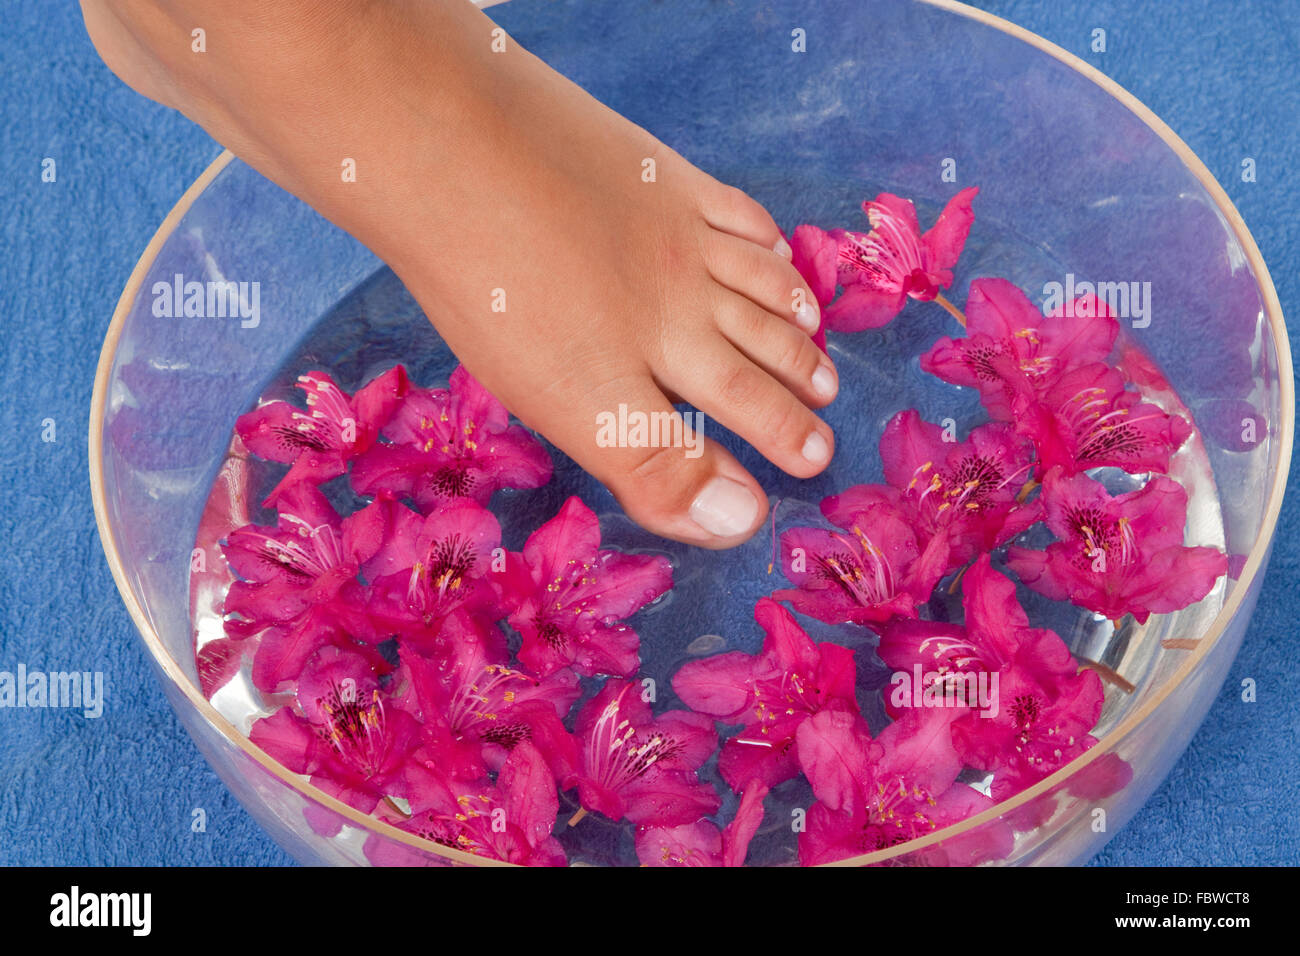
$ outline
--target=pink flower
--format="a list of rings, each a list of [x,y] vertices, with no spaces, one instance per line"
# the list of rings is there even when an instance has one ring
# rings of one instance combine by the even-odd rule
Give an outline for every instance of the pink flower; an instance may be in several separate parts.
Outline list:
[[[1038,504],[1019,505],[1016,495],[1028,479],[1033,462],[1031,446],[1008,425],[990,424],[974,428],[965,442],[948,441],[941,427],[922,421],[914,409],[897,414],[887,425],[880,441],[885,478],[897,495],[880,486],[860,485],[827,499],[821,508],[829,520],[841,526],[852,526],[856,514],[872,506],[893,502],[910,514],[919,540],[926,543],[942,537],[948,552],[944,573],[965,565],[977,555],[997,547],[1024,531],[1042,517]]]
[[[441,774],[437,768],[423,767],[412,770],[411,816],[395,825],[426,840],[478,856],[526,866],[565,866],[567,861],[562,847],[552,834],[558,816],[558,794],[548,766],[542,754],[528,742],[521,742],[507,757],[494,784],[486,777],[475,780],[461,780]],[[373,840],[367,843],[366,854],[373,864],[383,866],[403,866],[425,861],[401,845]]]
[[[672,588],[672,566],[666,557],[600,550],[600,528],[596,515],[576,497],[570,497],[556,516],[530,535],[521,554],[512,554],[506,588],[514,608],[508,620],[523,638],[518,660],[526,667],[543,678],[569,666],[587,677],[602,674],[631,677],[640,666],[638,634],[620,622]]]
[[[1100,679],[1093,670],[1083,670],[1072,678],[1060,680],[1050,690],[1025,669],[1013,666],[1001,672],[998,711],[992,718],[968,711],[952,724],[952,741],[965,763],[978,769],[994,772],[991,794],[994,800],[1003,800],[1055,772],[1097,742],[1089,733],[1099,719],[1105,698]]]
[[[400,648],[403,675],[409,684],[402,702],[424,723],[433,750],[442,754],[448,774],[476,777],[499,769],[510,752],[524,741],[536,747],[551,768],[557,781],[573,771],[577,760],[575,743],[561,723],[580,694],[576,675],[565,669],[543,680],[508,667],[505,653],[470,634],[457,634],[440,645],[434,657],[427,657],[406,646]]]
[[[225,622],[227,632],[244,638],[265,630],[254,659],[254,680],[262,689],[273,693],[285,681],[296,679],[307,659],[325,643],[346,642],[349,636],[371,641],[377,636],[368,611],[368,595],[357,577],[360,566],[380,547],[381,535],[375,520],[383,504],[378,502],[342,519],[315,486],[305,482],[289,486],[279,497],[278,523],[274,529],[250,524],[231,532],[222,548],[231,566],[242,579],[231,584],[223,605],[225,613],[240,615]]]
[[[838,229],[830,234],[838,240],[838,275],[844,294],[824,311],[824,326],[836,331],[857,331],[884,326],[900,312],[909,297],[922,301],[932,300],[953,282],[952,268],[957,264],[973,221],[971,202],[979,190],[973,187],[961,190],[949,201],[933,227],[922,235],[913,203],[886,192],[862,205],[872,229],[865,234]]]
[[[808,811],[805,831],[799,835],[799,854],[802,865],[828,863],[898,845],[960,821],[991,807],[993,802],[969,786],[955,782],[962,765],[951,742],[952,711],[916,709],[886,728],[874,742],[861,718],[844,711],[823,711],[802,724],[798,733],[798,758],[818,801]],[[931,865],[970,864],[1007,856],[1012,848],[1010,828],[994,823],[920,852],[908,861]]]
[[[1168,471],[1170,458],[1191,433],[1191,426],[1180,416],[1167,414],[1157,406],[1143,402],[1136,392],[1126,390],[1122,374],[1103,364],[1095,363],[1076,368],[1060,376],[1050,387],[1033,390],[1022,386],[1012,402],[1016,430],[1034,441],[1042,473],[1058,467],[1068,476],[1096,467],[1111,466],[1135,473]]]
[[[376,444],[354,464],[351,477],[354,489],[365,496],[385,490],[400,498],[411,497],[421,511],[428,511],[438,503],[466,497],[484,506],[499,488],[537,488],[549,481],[552,473],[551,458],[539,442],[522,426],[510,425],[507,409],[460,365],[451,375],[450,389],[412,389],[384,430],[392,444]]]
[[[312,784],[363,812],[371,812],[385,796],[402,794],[405,764],[418,742],[418,722],[403,710],[387,705],[367,661],[360,655],[331,647],[323,649],[303,672],[297,692],[298,713],[286,706],[252,724],[250,740],[291,771],[310,775]]]
[[[830,623],[852,622],[862,624],[883,622],[895,616],[914,617],[916,607],[926,602],[948,565],[947,539],[936,537],[923,547],[912,525],[912,517],[897,498],[872,502],[851,513],[836,512],[836,519],[844,531],[805,527],[791,528],[781,535],[782,567],[795,588],[776,591],[772,596],[775,600],[788,600],[795,610]],[[833,498],[822,503],[824,512]]]
[[[839,256],[839,244],[835,237],[815,226],[806,224],[796,227],[790,238],[793,265],[808,284],[821,307],[829,305],[835,297],[838,280]]]
[[[598,811],[614,822],[625,818],[640,826],[669,827],[693,822],[717,811],[721,802],[712,788],[699,782],[695,773],[717,746],[717,736],[710,717],[674,710],[654,719],[637,683],[611,678],[579,713],[575,729],[580,741],[581,768],[562,783],[565,790],[576,785],[583,810]]]
[[[939,683],[972,708],[979,708],[977,701],[971,699],[971,675],[998,673],[998,686],[985,679],[986,690],[997,689],[999,699],[990,703],[989,713],[1001,706],[1000,682],[1003,673],[1013,665],[1026,671],[1051,691],[1073,679],[1079,667],[1066,645],[1054,631],[1029,627],[1029,619],[1017,599],[1014,583],[993,569],[989,555],[981,555],[962,578],[964,626],[937,622],[910,620],[895,621],[883,628],[878,653],[882,661],[896,672],[911,676],[919,667],[930,683]],[[902,700],[896,704],[893,692],[887,692],[889,714],[897,716],[921,695],[923,688],[911,687],[912,694],[898,694]]]
[[[886,629],[878,651],[883,661],[906,674],[916,668],[948,689],[963,707],[954,711],[953,743],[964,764],[994,772],[993,797],[1001,800],[1060,768],[1095,742],[1088,734],[1099,718],[1104,696],[1098,676],[1092,671],[1081,672],[1065,644],[1054,632],[1031,628],[1009,579],[992,570],[989,555],[982,555],[962,579],[965,626],[913,621],[898,622]],[[992,700],[971,700],[972,677],[983,672],[997,677],[983,679]],[[917,702],[891,699],[890,713],[898,714]]]
[[[733,652],[686,663],[673,678],[672,687],[688,708],[730,724],[744,723],[743,729],[724,743],[718,767],[723,777],[736,791],[753,779],[770,788],[797,775],[798,765],[794,751],[795,735],[801,722],[823,709],[842,709],[857,713],[854,660],[851,650],[830,643],[815,644],[798,625],[791,613],[771,599],[763,598],[756,604],[755,617],[767,636],[759,655]]]
[[[364,625],[364,616],[355,613],[358,606],[364,606],[356,576],[361,563],[373,555],[381,543],[373,533],[373,512],[368,508],[343,520],[316,487],[306,484],[291,487],[281,498],[276,528],[248,524],[229,533],[222,552],[242,580],[233,583],[225,601],[226,613],[240,613],[244,620],[228,622],[228,629],[244,635],[271,624],[290,623],[317,604],[337,602],[336,612],[351,624]]]
[[[254,453],[269,460],[293,464],[290,470],[267,498],[268,506],[293,485],[303,481],[317,485],[343,474],[348,462],[368,451],[408,391],[408,381],[404,367],[398,364],[349,396],[324,372],[314,371],[298,377],[298,386],[306,393],[307,409],[306,413],[284,401],[271,401],[240,417],[235,428],[246,446]]]
[[[921,359],[922,369],[950,383],[978,389],[985,408],[994,420],[1014,421],[1011,400],[1024,389],[1040,394],[1071,369],[1104,360],[1111,352],[1119,327],[1104,304],[1090,295],[1043,315],[1021,290],[1007,280],[988,278],[972,281],[966,305],[967,333],[963,339],[941,338]]]
[[[1059,540],[1042,551],[1011,547],[1007,563],[1026,585],[1054,600],[1067,600],[1117,621],[1129,612],[1142,624],[1153,613],[1166,613],[1181,609],[1205,597],[1228,568],[1225,554],[1212,547],[1183,547],[1187,494],[1180,484],[1164,476],[1153,477],[1139,490],[1112,497],[1100,483],[1082,474],[1067,478],[1055,469],[1044,478],[1043,493],[1047,525]]]
[[[428,641],[448,626],[478,634],[500,616],[499,595],[494,578],[505,572],[506,554],[500,547],[500,527],[493,513],[469,499],[458,499],[444,503],[424,517],[380,495],[385,531],[382,545],[362,568],[372,582],[370,613],[376,624],[413,640]]]
[[[637,855],[643,866],[654,867],[708,866],[743,867],[749,844],[763,819],[763,800],[769,791],[768,787],[755,780],[746,785],[734,818],[722,831],[708,819],[672,827],[642,827],[638,829],[635,843]]]

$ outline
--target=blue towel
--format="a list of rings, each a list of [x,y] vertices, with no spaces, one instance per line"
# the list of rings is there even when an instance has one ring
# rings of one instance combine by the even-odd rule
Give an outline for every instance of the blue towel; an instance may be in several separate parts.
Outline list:
[[[185,119],[135,95],[100,65],[73,5],[18,0],[7,4],[0,32],[4,256],[0,256],[0,330],[6,367],[0,417],[4,446],[3,486],[16,491],[0,515],[0,669],[100,671],[105,675],[106,707],[97,720],[67,709],[0,710],[0,864],[286,864],[291,862],[250,819],[207,766],[170,710],[113,584],[96,537],[87,481],[86,424],[95,364],[112,308],[137,257],[171,205],[218,152],[216,144]],[[1300,86],[1294,72],[1300,9],[1290,4],[1240,4],[1228,17],[1214,0],[1134,4],[1116,2],[983,0],[976,5],[1030,28],[1092,62],[1148,103],[1203,159],[1242,211],[1273,271],[1284,307],[1296,300],[1300,237],[1291,229],[1300,159]],[[1094,861],[1100,864],[1275,864],[1300,862],[1299,703],[1287,652],[1294,643],[1298,497],[1293,492],[1284,511],[1270,569],[1246,641],[1206,722],[1166,783]],[[580,82],[591,83],[604,63],[621,70],[655,48],[655,30],[708,30],[709,19],[734,16],[747,0],[679,3],[689,14],[643,16],[634,29],[599,35],[572,11],[593,0],[517,0],[491,13],[526,46],[543,47],[549,21],[592,32],[577,47],[594,51],[589,61],[557,64]],[[636,118],[636,85],[623,84],[619,106]],[[1243,183],[1238,172],[1246,156],[1257,160],[1257,183]],[[1259,687],[1257,703],[1242,703],[1239,685],[1248,677]],[[1094,28],[1107,30],[1106,53],[1089,51]],[[203,809],[207,827],[194,832],[195,809]],[[629,14],[658,6],[629,2]],[[50,159],[55,181],[41,180]],[[695,92],[710,95],[704,77]]]

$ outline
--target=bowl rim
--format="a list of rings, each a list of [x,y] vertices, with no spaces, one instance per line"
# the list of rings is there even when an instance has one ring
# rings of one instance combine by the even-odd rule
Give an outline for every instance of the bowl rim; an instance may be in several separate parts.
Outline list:
[[[1082,59],[1029,30],[958,0],[915,0],[996,29],[1057,60],[1094,83],[1149,127],[1185,165],[1206,191],[1239,244],[1255,278],[1271,331],[1277,360],[1281,427],[1274,429],[1276,469],[1260,529],[1234,586],[1214,620],[1164,686],[1088,750],[1048,777],[970,818],[899,845],[822,865],[859,866],[887,861],[947,840],[999,818],[1062,785],[1083,768],[1110,752],[1168,699],[1217,645],[1267,560],[1281,508],[1291,462],[1295,419],[1293,368],[1289,342],[1279,299],[1262,255],[1240,213],[1207,167],[1177,134],[1129,91]],[[451,862],[480,866],[511,866],[516,865],[434,844],[347,805],[274,760],[234,726],[202,694],[167,651],[141,604],[136,600],[109,522],[104,479],[103,434],[110,378],[121,333],[140,289],[160,251],[199,196],[236,157],[226,149],[204,170],[169,211],[136,262],[114,310],[97,365],[89,419],[88,458],[91,492],[98,534],[117,588],[156,665],[227,743],[307,799],[340,815],[351,825]]]

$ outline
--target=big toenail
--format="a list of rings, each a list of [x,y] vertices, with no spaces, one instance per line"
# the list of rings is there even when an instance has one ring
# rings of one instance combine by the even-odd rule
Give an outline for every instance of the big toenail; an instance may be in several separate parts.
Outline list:
[[[705,531],[717,537],[732,537],[750,530],[758,515],[759,503],[748,487],[723,476],[714,476],[699,493],[690,507],[690,515],[693,521]]]

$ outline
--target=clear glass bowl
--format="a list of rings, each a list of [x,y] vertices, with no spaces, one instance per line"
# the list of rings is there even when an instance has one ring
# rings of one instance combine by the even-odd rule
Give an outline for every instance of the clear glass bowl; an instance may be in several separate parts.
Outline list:
[[[1117,631],[1084,615],[1054,625],[1075,651],[1112,672],[1097,746],[1051,777],[969,821],[845,863],[938,863],[980,827],[1010,821],[1018,832],[1011,864],[1085,862],[1127,821],[1166,775],[1206,714],[1244,635],[1265,569],[1290,461],[1294,409],[1291,361],[1278,300],[1255,243],[1221,188],[1187,146],[1141,104],[1092,68],[1029,32],[957,3],[877,3],[847,21],[810,8],[793,23],[765,8],[697,25],[672,4],[642,9],[638,16],[673,19],[633,63],[581,47],[595,20],[619,21],[607,4],[557,9],[530,47],[707,170],[757,196],[787,229],[801,222],[858,228],[856,205],[882,188],[916,199],[923,223],[956,188],[940,177],[955,168],[959,185],[978,185],[977,222],[950,298],[961,302],[971,278],[1007,276],[1032,294],[1046,281],[1149,281],[1151,311],[1124,335],[1172,384],[1199,427],[1179,477],[1193,485],[1192,537],[1224,547],[1231,557],[1230,578],[1198,606]],[[91,479],[99,531],[112,571],[173,706],[207,759],[251,814],[294,857],[308,863],[364,863],[367,840],[397,843],[415,864],[491,863],[425,842],[343,805],[266,756],[200,693],[194,661],[196,612],[225,585],[224,567],[190,573],[205,505],[213,528],[244,522],[251,506],[241,461],[225,462],[233,422],[292,358],[321,317],[369,301],[367,290],[391,285],[382,265],[363,247],[226,153],[194,183],[167,217],[136,266],[114,314],[98,367],[90,425]],[[897,404],[881,408],[867,400],[894,376],[902,393],[915,386],[916,335],[933,340],[939,326],[912,306],[883,336],[831,338],[845,385],[828,419],[839,435],[838,461],[819,480],[800,489],[732,443],[770,491],[813,503],[834,488],[874,478],[875,438]],[[259,321],[160,317],[154,306],[177,277],[258,282]],[[752,601],[771,581],[731,594],[731,559],[666,545],[677,561],[722,584],[723,600]],[[1133,780],[1116,794],[1099,798],[1097,780],[1119,759],[1132,767]],[[795,25],[820,44],[815,58],[791,50]],[[404,358],[376,346],[361,365]]]

